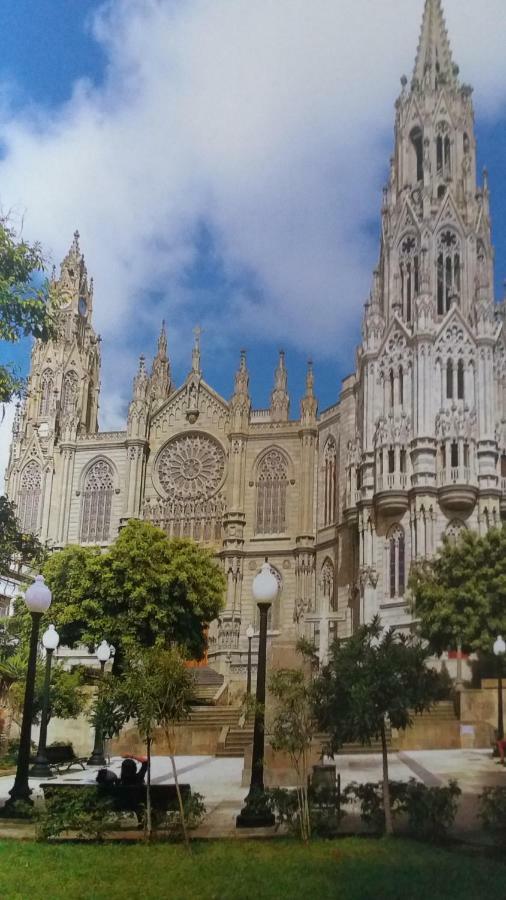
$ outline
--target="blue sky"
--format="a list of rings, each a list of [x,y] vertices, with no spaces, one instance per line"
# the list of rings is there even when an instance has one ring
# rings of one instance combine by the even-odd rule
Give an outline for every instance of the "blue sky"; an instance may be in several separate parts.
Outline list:
[[[363,304],[377,256],[380,197],[392,144],[394,105],[402,72],[412,72],[423,0],[399,3],[382,4],[382,18],[373,0],[287,0],[247,2],[243,0],[19,0],[0,9],[0,205],[23,217],[26,236],[41,239],[52,260],[58,264],[78,226],[90,273],[95,276],[95,321],[104,338],[102,425],[113,428],[121,423],[138,354],[152,352],[161,319],[166,318],[175,379],[180,383],[189,368],[192,326],[203,323],[203,376],[220,392],[228,397],[240,348],[247,348],[254,404],[267,405],[278,348],[286,349],[293,414],[302,393],[306,358],[313,357],[321,409],[337,401],[340,379],[352,369]],[[498,294],[506,271],[506,79],[503,43],[505,16],[502,3],[490,0],[479,8],[473,0],[448,0],[445,4],[452,48],[464,80],[474,84],[480,164],[489,166]],[[28,347],[24,343],[15,353],[21,368],[26,367]]]

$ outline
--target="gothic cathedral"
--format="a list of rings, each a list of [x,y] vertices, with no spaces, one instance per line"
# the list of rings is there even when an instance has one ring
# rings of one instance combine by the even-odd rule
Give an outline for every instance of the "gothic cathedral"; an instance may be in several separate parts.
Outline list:
[[[503,304],[494,305],[493,268],[487,176],[478,187],[471,87],[459,82],[458,67],[453,63],[440,0],[426,0],[412,83],[405,78],[396,104],[395,147],[382,201],[380,253],[364,315],[355,373],[344,380],[337,404],[318,414],[311,364],[298,418],[291,418],[284,353],[279,355],[269,409],[252,409],[246,355],[241,353],[232,397],[225,401],[203,379],[197,331],[190,372],[180,387],[172,382],[164,326],[150,371],[142,356],[135,376],[125,431],[99,432],[100,342],[92,326],[93,294],[76,233],[57,283],[64,300],[58,339],[46,344],[34,342],[26,401],[16,417],[7,476],[8,495],[15,500],[22,527],[57,549],[69,543],[108,545],[128,517],[144,517],[172,535],[190,537],[214,548],[226,574],[228,586],[224,613],[210,628],[209,662],[232,679],[244,678],[247,644],[246,627],[256,619],[250,583],[267,555],[279,582],[279,601],[272,610],[270,632],[288,641],[302,633],[314,641],[323,659],[334,635],[345,635],[378,612],[385,624],[403,627],[411,623],[407,583],[411,562],[434,553],[443,537],[469,527],[481,532],[498,523],[506,509],[506,359]]]

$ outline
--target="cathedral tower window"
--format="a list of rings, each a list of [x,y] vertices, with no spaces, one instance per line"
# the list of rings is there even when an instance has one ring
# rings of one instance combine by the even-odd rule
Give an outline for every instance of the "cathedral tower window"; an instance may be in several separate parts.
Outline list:
[[[447,399],[453,399],[453,361],[450,359],[448,359],[446,369],[446,395]]]
[[[413,313],[414,299],[419,294],[419,258],[417,242],[416,238],[412,235],[407,235],[400,244],[399,259],[401,282],[402,306],[403,312],[407,322],[411,322]]]
[[[460,248],[458,239],[455,233],[449,230],[445,230],[439,235],[438,242],[437,275],[437,303],[438,315],[443,316],[450,308],[452,297],[460,294]]]
[[[392,369],[390,369],[389,376],[389,398],[390,408],[393,409],[394,407],[394,373]]]
[[[73,412],[76,403],[77,395],[78,378],[76,373],[73,371],[68,371],[64,377],[62,391],[62,413],[67,414]]]
[[[399,370],[399,403],[402,408],[404,401],[404,377],[402,365]]]
[[[113,491],[113,473],[110,464],[104,460],[97,460],[88,471],[84,484],[81,517],[80,539],[82,543],[102,543],[108,541],[110,534],[111,511]]]
[[[410,138],[415,153],[416,167],[416,181],[423,181],[423,134],[421,128],[416,127],[411,131]]]
[[[457,367],[457,399],[464,400],[464,363],[462,359],[459,359]]]
[[[329,438],[326,443],[324,451],[324,526],[328,526],[334,522],[336,517],[337,484],[337,454],[335,442],[333,438]]]
[[[280,451],[272,449],[263,459],[259,468],[257,484],[256,533],[261,534],[277,534],[286,532],[286,514],[287,466],[286,461]]]
[[[445,536],[450,544],[455,545],[459,539],[463,532],[467,530],[464,522],[460,520],[456,519],[449,523],[445,531]]]
[[[46,369],[43,373],[41,379],[39,413],[41,415],[49,415],[51,411],[52,398],[54,381],[53,380],[53,374],[50,369]]]
[[[459,465],[459,459],[458,444],[455,440],[451,444],[450,450],[451,468],[453,469],[457,469]]]
[[[446,176],[450,174],[451,170],[451,148],[450,139],[448,133],[448,126],[446,122],[441,122],[438,126],[438,133],[436,139],[436,166],[438,174]]]
[[[389,595],[391,599],[404,596],[405,588],[405,542],[404,531],[400,525],[395,525],[390,530],[388,537],[388,567],[389,589]]]
[[[30,461],[23,470],[21,477],[21,483],[18,498],[18,519],[21,532],[35,534],[38,530],[38,519],[41,491],[41,467],[34,461]]]
[[[326,602],[327,609],[333,612],[337,612],[337,599],[335,596],[335,590],[334,567],[332,562],[328,557],[322,565],[321,576],[321,580],[322,594]]]

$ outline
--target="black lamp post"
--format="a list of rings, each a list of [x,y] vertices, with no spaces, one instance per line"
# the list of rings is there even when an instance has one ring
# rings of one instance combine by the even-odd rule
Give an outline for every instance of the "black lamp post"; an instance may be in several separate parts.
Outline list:
[[[38,749],[33,765],[30,771],[31,777],[43,778],[47,778],[51,776],[51,772],[46,751],[50,684],[52,656],[59,643],[59,636],[55,629],[54,625],[50,624],[42,639],[42,643],[46,650],[46,659],[44,689],[39,738]]]
[[[87,766],[105,766],[106,762],[104,752],[104,742],[102,729],[98,721],[95,728],[94,748],[91,755],[87,762]],[[109,659],[114,653],[114,648],[108,644],[106,640],[103,640],[95,652],[101,668],[100,679],[102,680],[104,676],[105,665]]]
[[[278,583],[266,559],[259,574],[255,577],[252,587],[253,598],[257,601],[260,615],[260,623],[256,691],[256,700],[250,786],[243,809],[236,819],[236,828],[266,827],[274,825],[275,817],[266,805],[264,790],[264,755],[265,737],[264,733],[265,715],[264,711],[266,684],[266,666],[267,620],[269,608],[278,595]]]
[[[52,597],[51,592],[45,584],[43,575],[37,575],[34,582],[27,590],[25,594],[25,603],[31,614],[32,621],[21,730],[16,775],[13,787],[9,792],[10,796],[3,807],[2,814],[9,817],[25,817],[23,813],[16,809],[17,802],[21,801],[33,805],[30,796],[32,792],[29,786],[29,777],[31,732],[37,657],[38,638],[41,615],[50,607]]]
[[[497,699],[498,705],[498,714],[497,737],[498,740],[504,740],[504,726],[503,703],[502,665],[503,657],[506,651],[506,644],[500,635],[498,636],[493,646],[493,650],[498,662],[498,677],[497,681],[498,689]]]
[[[252,665],[252,639],[254,635],[254,628],[252,624],[249,624],[246,630],[246,634],[248,641],[248,648],[247,671],[247,686],[246,691],[248,698],[251,694]]]

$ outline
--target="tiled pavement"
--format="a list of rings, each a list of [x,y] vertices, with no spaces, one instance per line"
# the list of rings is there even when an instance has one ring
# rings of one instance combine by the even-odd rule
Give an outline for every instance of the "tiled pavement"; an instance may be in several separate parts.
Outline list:
[[[490,750],[459,750],[455,751],[414,751],[389,754],[389,772],[391,780],[407,780],[413,776],[431,786],[446,783],[451,778],[456,778],[463,792],[454,833],[469,840],[483,840],[476,818],[477,796],[485,786],[506,785],[506,770],[492,760]],[[237,758],[220,758],[201,756],[181,756],[176,759],[179,779],[204,796],[208,811],[205,819],[194,835],[203,837],[248,836],[243,832],[236,832],[235,819],[241,808],[247,790],[241,786],[242,760]],[[343,789],[350,781],[380,781],[382,776],[381,757],[377,754],[339,755],[336,759]],[[173,780],[170,760],[166,757],[154,757],[152,764],[152,779],[155,784],[169,783]],[[57,778],[62,783],[93,782],[97,770],[73,771]],[[15,832],[5,823],[0,822],[0,836],[29,836],[31,832],[26,826]],[[13,776],[0,777],[0,805],[4,802],[13,783]],[[35,778],[31,783],[34,799],[41,795],[38,782]],[[113,758],[110,768],[119,772],[121,758]],[[346,822],[355,827],[355,816],[351,816]]]

